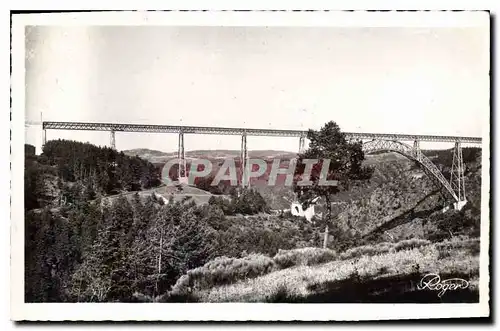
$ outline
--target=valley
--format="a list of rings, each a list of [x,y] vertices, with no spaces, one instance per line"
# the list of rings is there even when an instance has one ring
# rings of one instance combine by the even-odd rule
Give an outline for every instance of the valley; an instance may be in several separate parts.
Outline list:
[[[48,143],[42,155],[27,154],[26,163],[26,301],[31,302],[110,302],[159,302],[214,301],[316,302],[322,298],[330,302],[356,284],[364,292],[355,299],[376,302],[392,299],[395,292],[387,296],[373,295],[378,291],[387,292],[387,282],[414,281],[435,266],[449,275],[470,276],[472,283],[477,282],[477,263],[480,221],[480,150],[470,151],[466,161],[466,184],[469,203],[460,211],[450,210],[443,213],[446,197],[413,161],[392,153],[367,155],[363,164],[373,169],[370,179],[352,183],[349,189],[336,194],[332,202],[332,224],[326,249],[319,248],[323,241],[321,218],[325,206],[320,202],[315,209],[317,217],[310,222],[287,211],[294,196],[292,189],[282,184],[285,175],[279,175],[276,187],[267,185],[269,170],[251,182],[250,188],[242,191],[222,185],[215,190],[201,181],[192,186],[165,186],[160,179],[162,162],[168,161],[168,155],[149,150],[119,152],[91,145],[68,141],[54,141]],[[195,151],[187,155],[221,161],[225,157],[239,155],[234,151]],[[284,167],[293,154],[273,151],[255,151],[254,156],[282,159]],[[450,153],[427,151],[446,174]],[[436,300],[427,296],[419,297],[413,288],[405,297],[403,284],[400,301]],[[196,274],[205,285],[201,288],[183,280]],[[460,300],[476,300],[476,287],[471,288]],[[472,262],[470,269],[460,267],[464,255]],[[216,266],[218,261],[226,261],[221,272]],[[324,272],[333,268],[343,274]],[[459,247],[460,257],[453,247]],[[290,283],[286,279],[300,279]],[[237,293],[234,297],[223,293]]]

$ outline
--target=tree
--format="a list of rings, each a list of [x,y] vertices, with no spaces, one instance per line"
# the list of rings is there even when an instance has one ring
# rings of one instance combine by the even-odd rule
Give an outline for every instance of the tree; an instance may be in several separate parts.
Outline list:
[[[40,204],[38,200],[41,194],[40,189],[41,185],[40,176],[37,166],[34,162],[26,162],[25,172],[24,177],[25,188],[24,192],[25,196],[25,210],[29,210],[39,208]]]
[[[236,197],[232,197],[232,203],[235,213],[239,213],[243,214],[250,215],[256,214],[260,212],[265,212],[269,209],[265,200],[260,193],[252,189],[245,188],[241,190],[240,195]]]
[[[88,193],[91,199],[94,193],[100,192],[105,194],[118,193],[123,190],[136,191],[143,187],[148,188],[160,185],[159,170],[151,163],[138,157],[131,157],[108,148],[95,146],[88,143],[64,140],[53,140],[45,143],[42,156],[29,156],[28,160],[35,161],[49,167],[41,170],[46,173],[52,165],[60,178],[65,182],[83,182],[89,184]],[[28,181],[28,185],[32,185],[33,181]],[[27,173],[29,179],[30,173]]]
[[[134,271],[131,267],[130,254],[133,237],[132,231],[134,218],[132,208],[126,198],[121,196],[102,212],[104,219],[97,232],[96,237],[91,247],[87,251],[83,261],[76,269],[72,281],[72,286],[69,290],[69,296],[78,301],[129,301],[133,293],[131,276]],[[96,210],[96,217],[100,216]]]
[[[325,226],[325,235],[323,247],[326,247],[329,230],[333,225],[335,235],[340,229],[332,223],[332,200],[333,196],[342,190],[347,190],[353,181],[367,179],[371,174],[369,169],[363,167],[364,154],[362,150],[362,143],[359,141],[348,141],[335,122],[331,121],[323,126],[319,131],[309,130],[307,137],[310,142],[309,147],[304,153],[299,154],[295,171],[293,185],[294,190],[297,194],[300,202],[304,204],[305,209],[311,200],[317,197],[321,197],[325,206],[326,213],[323,213],[323,222]],[[319,160],[313,166],[309,178],[305,172],[306,168],[306,159],[314,159]],[[328,181],[337,181],[337,185],[325,185],[324,178]],[[311,181],[306,185],[302,185],[302,180],[307,180]]]

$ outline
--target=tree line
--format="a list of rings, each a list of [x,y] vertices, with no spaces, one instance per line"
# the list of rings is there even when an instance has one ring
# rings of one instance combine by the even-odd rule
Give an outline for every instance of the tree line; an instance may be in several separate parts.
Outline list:
[[[25,302],[133,302],[140,296],[158,297],[167,293],[179,277],[188,270],[201,266],[218,256],[241,257],[248,253],[276,254],[278,250],[317,245],[319,241],[316,230],[307,221],[259,217],[248,220],[244,218],[226,218],[222,209],[216,204],[197,205],[191,201],[161,203],[153,195],[143,198],[137,193],[133,195],[84,201],[56,209],[44,208],[27,212],[25,238]]]
[[[36,156],[31,153],[26,155],[25,168],[25,209],[29,210],[42,207],[54,202],[54,197],[59,197],[59,201],[73,201],[78,194],[84,195],[88,199],[94,199],[98,194],[103,196],[128,191],[135,191],[155,187],[161,184],[160,170],[151,163],[138,157],[131,157],[107,147],[100,147],[87,143],[64,140],[53,140],[46,143],[40,156]],[[31,150],[28,144],[25,150]]]

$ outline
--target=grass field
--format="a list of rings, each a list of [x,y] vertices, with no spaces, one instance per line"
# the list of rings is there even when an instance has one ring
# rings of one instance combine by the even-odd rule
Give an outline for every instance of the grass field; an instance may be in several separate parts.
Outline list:
[[[139,196],[144,197],[151,196],[154,192],[168,200],[172,197],[174,200],[174,202],[179,202],[183,201],[187,199],[194,201],[197,205],[208,204],[209,199],[214,195],[209,192],[205,191],[192,186],[184,185],[182,186],[182,190],[179,190],[176,186],[172,186],[162,185],[162,186],[145,190],[134,192],[128,192],[115,195],[107,197],[112,201],[120,196],[125,196],[131,199],[136,192]],[[219,197],[224,196],[225,195],[216,195]]]

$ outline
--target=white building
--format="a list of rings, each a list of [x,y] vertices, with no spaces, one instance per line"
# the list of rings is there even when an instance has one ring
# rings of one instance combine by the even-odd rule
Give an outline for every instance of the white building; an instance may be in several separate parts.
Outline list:
[[[301,203],[297,202],[292,202],[290,211],[292,215],[301,217],[305,217],[307,221],[311,222],[312,219],[315,215],[315,211],[314,209],[315,205],[320,198],[321,197],[317,197],[313,199],[310,202],[309,207],[304,210]]]
[[[156,199],[163,201],[163,202],[166,206],[168,203],[168,199],[166,199],[163,195],[157,194],[159,193],[154,192],[154,195]]]

